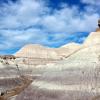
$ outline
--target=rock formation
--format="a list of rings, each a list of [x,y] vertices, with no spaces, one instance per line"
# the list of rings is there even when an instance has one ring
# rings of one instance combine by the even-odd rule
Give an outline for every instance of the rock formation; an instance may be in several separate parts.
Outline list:
[[[81,48],[81,45],[73,42],[62,46],[55,51],[59,54],[59,55],[61,58],[65,58],[76,51]]]
[[[57,59],[58,57],[57,53],[52,49],[44,47],[44,46],[36,44],[29,44],[25,46],[14,55],[17,57],[23,57],[36,58],[40,58],[53,59]]]
[[[25,46],[21,49],[14,55],[17,57],[25,57],[34,58],[38,58],[53,59],[60,59],[65,57],[69,55],[75,51],[80,48],[80,45],[75,43],[71,43],[66,45],[65,45],[59,48],[51,48],[45,47],[41,45],[34,44],[30,44]]]

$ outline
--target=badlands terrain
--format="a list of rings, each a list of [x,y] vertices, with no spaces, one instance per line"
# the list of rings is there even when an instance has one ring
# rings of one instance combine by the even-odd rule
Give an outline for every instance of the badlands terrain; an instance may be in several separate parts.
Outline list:
[[[53,48],[45,47],[41,45],[34,44],[30,44],[26,45],[13,55],[11,58],[8,55],[5,59],[3,55],[0,58],[0,91],[4,91],[8,89],[10,89],[16,86],[20,81],[18,78],[19,75],[30,75],[33,77],[33,81],[31,85],[27,88],[20,94],[15,96],[9,99],[14,100],[100,100],[100,49],[100,31],[96,31],[98,32],[92,32],[87,38],[84,42],[83,44],[79,44],[73,43],[67,44],[59,48]]]

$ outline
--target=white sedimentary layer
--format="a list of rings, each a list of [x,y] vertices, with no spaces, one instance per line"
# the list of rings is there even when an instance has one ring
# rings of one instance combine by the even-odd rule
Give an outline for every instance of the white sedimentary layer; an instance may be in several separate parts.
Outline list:
[[[96,88],[92,89],[94,87],[90,87],[92,86],[88,84],[88,85],[83,84],[77,85],[65,85],[54,83],[52,83],[44,81],[34,81],[32,84],[33,88],[35,86],[39,88],[40,89],[54,90],[68,91],[79,91],[92,92],[96,93],[97,89],[96,91]],[[100,93],[100,88],[98,90]],[[94,86],[95,88],[95,85]]]

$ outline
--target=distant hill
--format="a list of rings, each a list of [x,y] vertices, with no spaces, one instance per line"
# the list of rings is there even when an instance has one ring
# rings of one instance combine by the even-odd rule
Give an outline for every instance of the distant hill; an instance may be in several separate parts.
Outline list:
[[[55,59],[59,59],[64,56],[66,56],[73,52],[79,48],[80,48],[80,45],[75,43],[71,43],[66,45],[65,45],[59,48],[50,48],[37,44],[30,44],[26,45],[19,50],[15,55],[15,56],[20,57],[27,57],[40,58],[44,58]]]
[[[15,55],[15,56],[20,57],[27,57],[40,58],[52,58],[57,59],[58,58],[58,54],[51,48],[48,48],[47,46],[47,48],[41,45],[35,44],[30,44],[26,45],[19,50]]]

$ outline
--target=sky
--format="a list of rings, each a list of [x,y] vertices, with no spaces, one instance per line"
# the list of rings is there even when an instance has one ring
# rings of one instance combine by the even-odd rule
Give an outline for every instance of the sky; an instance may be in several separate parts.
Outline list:
[[[95,31],[97,27],[97,22],[100,17],[100,0],[0,0],[0,54],[12,54],[14,53],[22,47],[27,44],[39,44],[50,47],[55,48],[59,47],[68,43],[74,42],[79,43],[83,43],[90,32]]]

